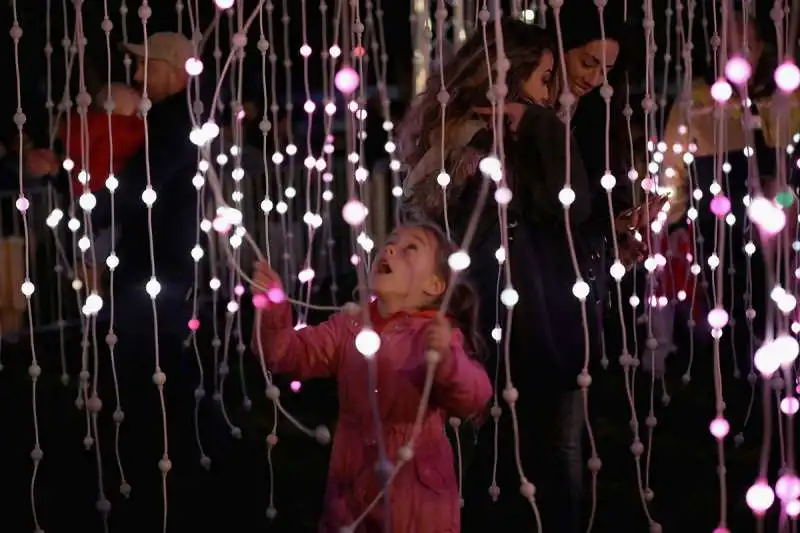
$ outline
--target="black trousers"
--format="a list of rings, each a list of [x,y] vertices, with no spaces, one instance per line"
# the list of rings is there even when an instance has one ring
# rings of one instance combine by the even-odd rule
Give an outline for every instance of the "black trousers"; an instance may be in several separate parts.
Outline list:
[[[201,530],[209,525],[209,510],[215,508],[213,485],[209,476],[200,465],[200,453],[196,442],[194,418],[195,401],[194,392],[198,385],[199,374],[194,353],[185,347],[187,304],[182,294],[161,294],[158,300],[158,334],[155,333],[151,303],[142,289],[138,288],[126,297],[118,308],[116,323],[118,340],[115,358],[121,404],[124,414],[119,440],[119,451],[126,479],[131,488],[130,498],[124,498],[119,491],[121,480],[114,462],[114,434],[112,392],[108,389],[102,395],[104,400],[102,445],[106,464],[108,496],[112,503],[111,528],[123,532],[161,531],[166,507],[168,531]],[[159,367],[167,376],[162,398],[153,380],[156,364],[156,346],[159,352]],[[164,484],[159,464],[167,451],[171,467]],[[206,425],[204,416],[200,425]]]
[[[544,530],[562,533],[577,533],[582,531],[582,496],[584,460],[582,452],[582,436],[584,424],[583,398],[580,391],[541,390],[527,395],[521,393],[518,402],[522,407],[519,411],[519,449],[524,475],[536,486],[535,501],[540,512]],[[520,493],[520,475],[515,458],[514,436],[509,407],[503,402],[503,414],[499,426],[496,452],[494,444],[495,425],[492,420],[487,421],[480,430],[475,460],[467,471],[464,487],[465,504],[462,519],[462,531],[466,533],[491,531],[500,528],[507,533],[528,533],[537,531],[535,516],[531,505]],[[489,491],[496,459],[497,483],[501,491],[498,500],[493,503]]]

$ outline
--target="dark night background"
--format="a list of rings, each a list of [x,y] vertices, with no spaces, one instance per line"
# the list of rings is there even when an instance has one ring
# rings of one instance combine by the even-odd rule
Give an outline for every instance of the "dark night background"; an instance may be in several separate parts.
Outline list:
[[[208,518],[208,531],[260,531],[298,533],[314,531],[322,499],[328,450],[281,421],[278,433],[281,440],[274,453],[277,520],[270,524],[265,517],[268,479],[264,438],[271,424],[271,410],[263,397],[260,370],[250,359],[245,364],[254,408],[249,413],[242,409],[241,394],[233,376],[226,391],[225,403],[245,435],[241,441],[207,428],[219,422],[218,407],[209,400],[203,407],[206,418],[204,441],[214,462],[206,483],[197,488],[197,514]],[[653,515],[667,531],[711,531],[716,524],[719,503],[716,473],[716,447],[707,427],[714,414],[710,348],[702,343],[697,347],[694,380],[686,387],[679,381],[688,357],[685,349],[672,356],[666,383],[672,399],[668,407],[660,406],[661,389],[655,392],[658,421],[652,458]],[[38,478],[36,494],[40,518],[46,533],[102,531],[101,521],[93,506],[97,498],[97,478],[94,452],[83,451],[84,414],[74,409],[75,388],[62,386],[58,379],[59,336],[52,331],[36,335],[36,347],[44,370],[39,393],[39,420],[45,457]],[[611,365],[606,372],[595,368],[590,410],[603,464],[598,490],[598,512],[594,532],[646,531],[629,446],[628,412],[620,370],[610,349]],[[28,338],[2,347],[4,368],[0,381],[0,532],[32,532],[29,492],[32,439]],[[28,118],[27,128],[37,145],[46,145],[45,0],[18,0],[19,17],[24,33],[20,49],[23,108]],[[752,529],[752,520],[744,502],[745,488],[754,481],[762,432],[758,415],[749,422],[743,446],[726,443],[730,526],[734,532]],[[383,0],[389,62],[388,76],[399,114],[411,93],[411,41],[408,0]],[[308,382],[297,395],[282,386],[287,409],[312,427],[324,422],[335,428],[336,403],[333,384]],[[87,45],[87,83],[96,85],[105,79],[105,48],[102,28],[103,1],[85,0],[83,10]],[[10,38],[0,39],[4,93],[0,115],[0,128],[8,131],[15,108],[13,57]],[[261,103],[262,78],[256,21],[250,31],[244,83],[244,99]],[[293,62],[293,101],[300,104],[305,99],[300,61],[300,1],[288,0],[291,21],[289,39]],[[725,380],[726,411],[734,434],[741,429],[751,392],[746,381]],[[52,27],[54,100],[58,100],[63,87],[62,4],[54,0],[51,15]],[[153,1],[149,31],[175,30],[177,26],[173,1]],[[320,47],[321,26],[317,0],[308,0],[308,41],[315,53]],[[68,328],[66,342],[72,376],[77,375],[80,363],[80,331]],[[136,13],[138,2],[130,1],[128,19],[129,41],[139,43],[143,32]],[[663,57],[665,0],[653,1],[660,52],[658,62]],[[649,377],[636,380],[640,421],[648,413]],[[276,37],[272,45],[283,58],[281,2],[276,2],[274,21]],[[112,42],[122,41],[118,0],[107,2],[115,27]],[[698,6],[695,55],[700,73],[704,54]],[[310,61],[311,90],[321,91],[321,68],[318,61]],[[211,0],[202,0],[200,17],[206,27],[214,11]],[[355,282],[346,274],[336,280],[341,294],[350,294]],[[120,53],[112,46],[115,79],[124,79]],[[286,104],[281,58],[278,63],[279,105]],[[11,8],[0,8],[3,28],[12,26]],[[125,505],[113,486],[106,487],[116,509]],[[759,12],[765,16],[771,6],[760,1]],[[160,491],[160,487],[135,487],[139,491]],[[201,336],[199,346],[210,346],[210,338]],[[245,0],[247,14],[258,2]],[[630,1],[631,13],[638,13],[639,3]],[[110,457],[104,468],[110,472],[114,466]],[[465,433],[463,441],[468,450],[471,437]],[[730,377],[731,368],[723,368],[723,375]],[[329,17],[336,2],[329,1]]]

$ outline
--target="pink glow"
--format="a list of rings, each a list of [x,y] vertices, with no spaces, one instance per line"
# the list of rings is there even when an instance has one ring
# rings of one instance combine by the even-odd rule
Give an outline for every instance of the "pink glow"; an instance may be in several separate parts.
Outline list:
[[[189,330],[190,330],[194,332],[198,330],[200,326],[200,322],[197,318],[193,318],[189,320],[188,325]]]
[[[710,207],[711,210],[717,217],[722,218],[726,216],[730,211],[731,207],[731,203],[729,199],[725,196],[720,194],[716,196],[711,200]]]
[[[715,308],[709,312],[707,318],[708,322],[711,327],[716,329],[720,329],[726,326],[729,318],[727,313],[724,309],[720,308]]]
[[[754,485],[749,488],[746,494],[746,500],[747,504],[755,514],[762,515],[771,507],[774,502],[774,493],[771,487],[763,480],[758,480]]]
[[[300,381],[294,381],[290,382],[290,387],[292,391],[296,393],[300,391],[301,387],[302,386]]]
[[[351,94],[358,88],[360,81],[358,73],[351,67],[345,66],[336,73],[334,80],[335,85],[338,90],[345,94]]]
[[[269,301],[275,304],[282,303],[285,299],[285,294],[283,290],[279,287],[272,287],[267,290],[266,296]]]
[[[711,423],[709,428],[712,435],[719,440],[724,439],[728,434],[730,429],[730,425],[726,419],[721,417],[716,417]]]
[[[725,79],[721,78],[714,83],[711,88],[711,95],[713,99],[719,103],[724,103],[728,101],[731,97],[733,93],[732,87]]]
[[[786,93],[790,93],[796,90],[800,84],[800,70],[792,61],[787,60],[776,69],[774,73],[774,79],[779,89]]]
[[[266,307],[268,303],[268,297],[264,294],[255,294],[252,298],[252,302],[255,308],[262,309]]]
[[[728,79],[735,84],[740,85],[746,84],[750,77],[752,72],[752,68],[746,59],[742,56],[736,55],[729,59],[725,67],[725,74]]]

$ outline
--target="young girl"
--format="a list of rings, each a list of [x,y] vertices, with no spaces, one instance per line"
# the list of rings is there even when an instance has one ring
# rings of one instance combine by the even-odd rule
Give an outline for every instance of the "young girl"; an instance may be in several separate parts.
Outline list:
[[[382,439],[390,462],[397,464],[399,451],[411,438],[428,366],[425,353],[430,350],[440,353],[430,400],[410,461],[396,473],[390,491],[391,502],[377,505],[356,532],[382,531],[388,513],[394,533],[455,533],[460,531],[460,503],[451,447],[443,429],[448,414],[464,418],[482,413],[493,391],[485,370],[469,356],[475,353],[476,297],[469,286],[460,283],[453,287],[445,319],[437,312],[452,277],[447,258],[455,249],[437,227],[418,224],[404,226],[395,231],[373,264],[368,283],[376,299],[369,309],[369,318],[338,313],[319,326],[294,330],[290,305],[286,302],[263,309],[257,327],[261,337],[254,347],[262,346],[262,355],[273,372],[290,374],[300,379],[337,376],[339,387],[340,414],[333,446],[321,533],[336,533],[353,522],[382,491],[378,443]],[[355,347],[355,336],[367,326],[380,335],[381,343],[373,358],[376,377],[374,386],[368,385],[368,360]],[[280,287],[280,278],[264,261],[256,264],[253,287]],[[370,397],[376,394],[380,414],[381,438],[377,438]]]

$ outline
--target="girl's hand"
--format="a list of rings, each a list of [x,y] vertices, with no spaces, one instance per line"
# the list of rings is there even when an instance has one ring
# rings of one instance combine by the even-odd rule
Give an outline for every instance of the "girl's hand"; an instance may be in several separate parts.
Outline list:
[[[447,319],[437,314],[430,324],[427,328],[426,333],[427,346],[429,350],[437,352],[441,354],[447,353],[450,347],[452,336],[452,329]]]
[[[251,289],[253,294],[260,294],[265,292],[270,289],[275,288],[283,289],[281,280],[279,276],[271,267],[267,261],[257,261],[254,266],[254,271],[251,282]]]

